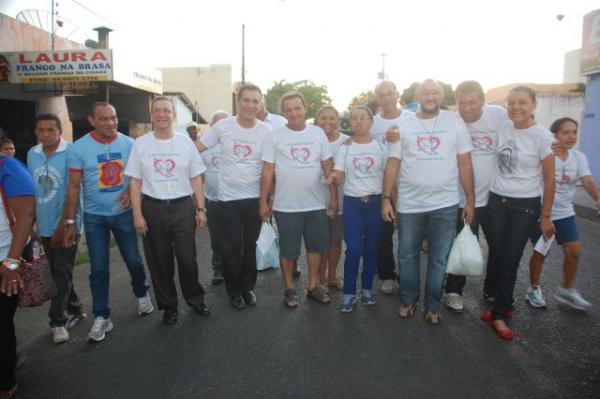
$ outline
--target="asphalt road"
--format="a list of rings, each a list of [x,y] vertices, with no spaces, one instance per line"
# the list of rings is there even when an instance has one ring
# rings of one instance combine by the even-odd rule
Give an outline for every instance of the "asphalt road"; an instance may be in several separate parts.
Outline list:
[[[328,307],[301,299],[298,310],[287,310],[281,302],[283,292],[280,271],[272,270],[259,273],[256,291],[259,303],[256,307],[238,311],[229,307],[223,286],[210,286],[208,237],[206,231],[198,233],[199,257],[202,279],[208,290],[206,301],[212,311],[210,318],[201,318],[181,304],[179,322],[174,326],[163,326],[159,311],[145,317],[137,317],[127,273],[116,250],[112,252],[111,286],[112,316],[115,327],[106,340],[96,344],[86,343],[86,336],[92,323],[91,317],[71,332],[71,341],[59,346],[53,345],[47,321],[47,307],[18,310],[16,318],[19,347],[28,360],[18,374],[21,398],[365,398],[600,398],[600,224],[580,219],[578,223],[584,246],[577,286],[595,306],[590,313],[573,311],[557,303],[552,296],[561,278],[561,250],[555,247],[548,258],[542,284],[548,304],[547,310],[532,309],[523,301],[528,275],[526,264],[531,248],[527,247],[515,292],[517,299],[513,326],[517,335],[514,342],[504,342],[497,338],[490,327],[479,320],[479,312],[487,307],[482,298],[482,279],[470,279],[465,290],[465,313],[459,314],[443,313],[443,324],[435,328],[422,320],[421,313],[409,320],[400,319],[397,314],[398,296],[381,296],[378,305],[368,308],[358,306],[352,314],[340,314],[337,310],[338,294]],[[89,310],[91,301],[87,278],[89,266],[83,265],[76,268],[75,282]],[[304,271],[298,285],[305,290],[306,275]]]

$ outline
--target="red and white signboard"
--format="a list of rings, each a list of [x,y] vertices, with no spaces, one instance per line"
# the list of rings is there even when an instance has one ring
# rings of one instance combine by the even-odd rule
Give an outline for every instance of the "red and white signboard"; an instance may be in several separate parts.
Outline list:
[[[6,52],[0,53],[0,82],[6,82],[20,84],[36,84],[70,82],[84,82],[112,80],[113,72],[112,51],[107,49],[99,49],[97,50],[63,50],[39,52]]]
[[[587,75],[600,72],[600,9],[593,11],[584,16],[581,55],[581,73]]]

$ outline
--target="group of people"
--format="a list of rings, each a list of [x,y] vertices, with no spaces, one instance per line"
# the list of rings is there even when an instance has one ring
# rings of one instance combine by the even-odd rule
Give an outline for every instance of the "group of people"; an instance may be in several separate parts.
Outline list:
[[[318,111],[314,125],[306,121],[307,104],[301,93],[289,92],[280,101],[284,117],[267,112],[260,87],[244,84],[237,93],[238,115],[215,111],[210,129],[199,137],[195,126],[189,125],[188,136],[174,130],[175,108],[169,97],[156,96],[150,105],[154,130],[134,140],[117,131],[118,121],[116,107],[106,102],[93,103],[88,120],[94,130],[70,145],[62,137],[62,124],[55,114],[41,114],[33,121],[38,144],[29,151],[26,168],[9,155],[0,155],[0,181],[3,197],[0,225],[0,315],[1,319],[0,392],[6,398],[16,386],[14,375],[16,348],[13,320],[19,291],[23,288],[19,273],[20,258],[34,223],[50,265],[57,291],[48,314],[54,343],[68,341],[69,330],[87,318],[72,281],[74,259],[83,229],[90,257],[90,281],[94,322],[87,339],[101,342],[113,328],[109,302],[109,249],[111,231],[130,275],[140,317],[154,311],[137,239],[140,233],[157,305],[165,325],[178,322],[178,296],[174,278],[176,264],[183,299],[201,317],[210,314],[198,276],[195,230],[208,225],[212,251],[213,285],[224,281],[230,304],[235,310],[256,305],[256,244],[262,223],[276,221],[283,286],[283,305],[297,309],[299,300],[294,280],[299,274],[296,263],[304,240],[308,267],[307,298],[323,304],[331,303],[331,290],[342,290],[338,311],[352,312],[358,300],[367,307],[378,303],[373,280],[379,276],[384,294],[400,293],[399,317],[409,318],[415,314],[420,295],[420,261],[423,240],[427,240],[427,267],[423,318],[433,325],[440,324],[442,303],[452,311],[463,311],[464,276],[446,275],[446,263],[456,232],[468,225],[478,235],[480,225],[490,246],[483,294],[492,307],[481,315],[502,339],[511,340],[514,334],[507,323],[512,316],[517,270],[527,241],[555,236],[565,253],[564,282],[555,295],[558,300],[583,311],[591,306],[573,287],[581,247],[572,204],[576,181],[580,181],[600,209],[600,196],[583,154],[572,149],[577,137],[577,122],[569,118],[558,119],[549,131],[534,120],[535,91],[522,85],[510,91],[506,108],[485,104],[483,90],[476,81],[463,81],[456,89],[458,113],[442,110],[443,88],[436,80],[422,81],[415,94],[417,113],[400,108],[398,91],[392,81],[381,81],[374,90],[380,112],[374,115],[368,106],[356,106],[349,115],[353,136],[339,133],[339,112],[329,104]],[[525,296],[534,307],[546,306],[539,286],[544,255],[535,252],[531,260],[531,287]],[[343,240],[346,248],[342,281],[336,276]],[[393,234],[398,231],[398,262],[394,261]],[[362,259],[360,290],[357,283]]]

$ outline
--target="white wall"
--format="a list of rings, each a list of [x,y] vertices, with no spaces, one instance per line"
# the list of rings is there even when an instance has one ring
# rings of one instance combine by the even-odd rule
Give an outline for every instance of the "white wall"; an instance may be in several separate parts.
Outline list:
[[[576,49],[569,52],[565,53],[564,59],[563,78],[563,83],[585,83],[586,79],[585,76],[580,75],[580,71],[581,65],[580,61],[581,53],[580,49]]]
[[[535,113],[535,117],[538,122],[549,129],[552,123],[557,119],[564,117],[569,117],[574,119],[580,123],[585,104],[584,96],[546,95],[538,94],[537,99],[537,107]],[[575,147],[577,150],[579,146],[579,136],[578,138],[578,142]]]

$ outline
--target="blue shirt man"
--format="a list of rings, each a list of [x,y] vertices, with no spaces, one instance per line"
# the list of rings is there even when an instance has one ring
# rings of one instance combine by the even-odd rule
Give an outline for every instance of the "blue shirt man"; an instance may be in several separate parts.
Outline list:
[[[74,216],[81,187],[83,186],[83,219],[91,266],[90,282],[93,300],[94,324],[87,338],[93,342],[103,341],[106,333],[112,330],[113,324],[110,319],[109,296],[109,237],[112,232],[124,261],[129,271],[134,295],[138,298],[138,315],[144,315],[153,312],[153,306],[147,293],[149,285],[146,279],[144,268],[138,248],[137,234],[134,228],[128,192],[128,181],[123,173],[133,144],[133,140],[117,131],[118,121],[115,108],[108,103],[99,102],[92,105],[92,109],[88,119],[94,130],[75,142],[69,150],[68,160],[69,176],[68,202],[66,209],[66,215],[69,220]],[[66,245],[74,243],[74,228],[67,225],[64,240]]]
[[[69,340],[69,334],[68,329],[78,324],[86,318],[81,303],[73,285],[72,275],[77,248],[79,233],[81,229],[81,216],[79,210],[74,221],[77,233],[75,244],[65,248],[63,244],[64,220],[63,215],[66,199],[68,172],[67,167],[67,150],[69,145],[62,137],[62,125],[60,120],[55,114],[39,114],[34,121],[34,130],[39,143],[28,152],[27,159],[28,170],[32,174],[36,190],[36,221],[38,230],[52,273],[53,280],[58,292],[52,299],[49,314],[53,341],[58,344]]]

